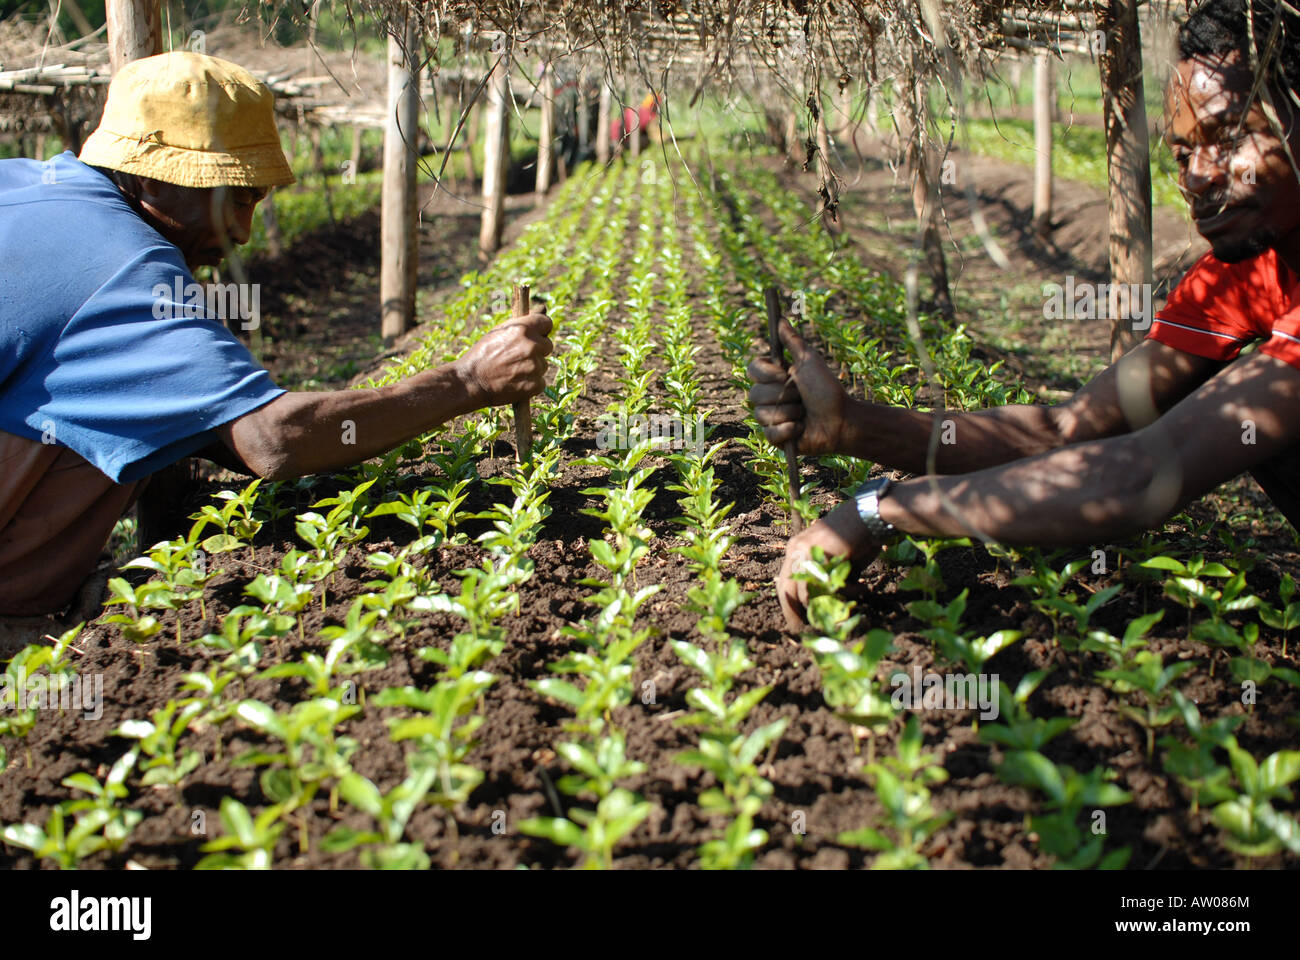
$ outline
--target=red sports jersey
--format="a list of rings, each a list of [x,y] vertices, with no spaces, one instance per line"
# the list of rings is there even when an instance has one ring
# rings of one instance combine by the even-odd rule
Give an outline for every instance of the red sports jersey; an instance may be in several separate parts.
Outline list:
[[[1271,248],[1255,258],[1236,264],[1225,264],[1206,252],[1171,293],[1166,306],[1158,312],[1147,337],[1188,353],[1221,361],[1233,360],[1249,342],[1263,340],[1260,350],[1300,369],[1300,281]]]

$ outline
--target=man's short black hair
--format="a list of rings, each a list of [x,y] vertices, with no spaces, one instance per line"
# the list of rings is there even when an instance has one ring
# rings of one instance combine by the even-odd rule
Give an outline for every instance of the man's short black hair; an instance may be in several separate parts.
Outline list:
[[[1239,54],[1242,64],[1249,67],[1252,62],[1251,49],[1253,45],[1255,61],[1271,81],[1274,90],[1282,93],[1293,103],[1300,104],[1300,17],[1288,11],[1282,0],[1207,0],[1196,6],[1178,32],[1178,49],[1180,59],[1225,57],[1233,53]],[[1270,46],[1269,39],[1276,24],[1278,28],[1277,36]]]

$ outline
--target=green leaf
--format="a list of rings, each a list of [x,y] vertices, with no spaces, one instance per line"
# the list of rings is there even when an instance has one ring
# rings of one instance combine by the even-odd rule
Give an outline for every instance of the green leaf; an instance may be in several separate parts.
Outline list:
[[[380,835],[372,831],[359,831],[343,826],[339,826],[327,833],[321,840],[319,848],[322,852],[331,853],[338,853],[345,852],[363,844],[376,843],[382,841]]]
[[[527,835],[546,838],[559,845],[583,847],[584,832],[570,820],[559,818],[538,818],[519,822],[518,827],[519,831]]]

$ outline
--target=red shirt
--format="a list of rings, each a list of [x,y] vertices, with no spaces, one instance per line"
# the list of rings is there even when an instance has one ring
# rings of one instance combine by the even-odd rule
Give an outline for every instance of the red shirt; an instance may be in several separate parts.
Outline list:
[[[1225,264],[1206,252],[1171,293],[1165,306],[1156,316],[1146,337],[1194,355],[1222,361],[1234,360],[1247,343],[1262,340],[1260,351],[1300,369],[1300,281],[1271,248],[1254,258],[1237,264]]]

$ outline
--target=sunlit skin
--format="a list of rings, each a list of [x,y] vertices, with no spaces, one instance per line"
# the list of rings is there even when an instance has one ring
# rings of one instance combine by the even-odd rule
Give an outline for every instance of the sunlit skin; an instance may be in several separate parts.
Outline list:
[[[1013,405],[966,413],[948,412],[956,442],[938,447],[933,468],[926,462],[934,418],[925,412],[870,403],[849,397],[824,361],[787,323],[780,332],[793,361],[788,372],[764,357],[749,364],[751,406],[768,439],[778,446],[793,439],[804,455],[845,454],[911,473],[935,473],[896,484],[880,502],[880,517],[905,534],[925,537],[982,536],[1013,545],[1053,546],[1103,545],[1149,529],[1212,488],[1300,443],[1300,370],[1264,353],[1249,354],[1227,366],[1146,340],[1058,406]],[[1300,185],[1279,139],[1259,106],[1244,110],[1250,79],[1234,63],[1179,62],[1168,92],[1168,136],[1181,168],[1180,181],[1198,224],[1218,257],[1239,262],[1273,246],[1290,268],[1300,274]],[[807,597],[806,585],[792,579],[816,546],[864,565],[882,549],[860,520],[851,499],[790,540],[776,587],[789,628],[801,629]],[[1243,443],[1243,420],[1256,425],[1255,443]]]
[[[128,183],[142,215],[164,238],[178,247],[191,271],[200,266],[217,266],[226,255],[229,248],[247,243],[251,236],[252,218],[257,205],[267,194],[266,188],[236,187],[190,188],[142,177],[131,177]]]
[[[1271,125],[1260,97],[1250,100],[1251,70],[1235,55],[1218,63],[1199,59],[1180,62],[1166,90],[1166,138],[1179,169],[1179,186],[1188,202],[1197,229],[1211,245],[1215,257],[1226,263],[1241,262],[1274,247],[1293,272],[1300,273],[1300,183],[1287,150],[1288,142],[1293,156],[1300,157],[1300,132],[1284,96],[1273,94],[1286,144]]]

